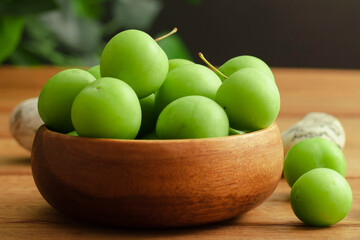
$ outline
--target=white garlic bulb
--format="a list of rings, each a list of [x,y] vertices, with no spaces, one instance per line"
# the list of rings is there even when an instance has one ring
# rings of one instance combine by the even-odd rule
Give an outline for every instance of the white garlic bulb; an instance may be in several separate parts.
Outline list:
[[[331,115],[325,113],[319,112],[313,112],[308,114],[301,120],[282,133],[282,137],[284,148],[285,155],[291,147],[302,140],[314,137],[319,137],[327,139],[332,141],[337,144],[340,149],[344,148],[345,144],[345,132],[343,127],[338,119]]]
[[[32,98],[24,101],[15,107],[10,116],[10,131],[12,135],[17,141],[20,145],[30,151],[31,151],[32,146],[36,131],[43,124],[44,124],[42,120],[39,115],[37,106],[38,98]]]

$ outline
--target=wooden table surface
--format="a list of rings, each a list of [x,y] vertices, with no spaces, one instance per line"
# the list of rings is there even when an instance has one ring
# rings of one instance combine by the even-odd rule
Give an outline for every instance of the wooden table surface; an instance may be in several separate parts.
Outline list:
[[[268,238],[277,239],[360,239],[360,71],[352,70],[287,69],[273,69],[281,95],[281,109],[277,122],[282,131],[300,119],[308,112],[319,111],[332,114],[339,118],[345,129],[347,136],[344,152],[348,163],[347,179],[353,191],[353,206],[351,211],[345,219],[336,225],[325,228],[308,227],[300,222],[293,213],[289,201],[290,188],[282,178],[274,194],[260,206],[238,218],[215,224],[191,228],[163,230],[134,230],[102,227],[80,223],[63,216],[48,205],[38,192],[32,178],[30,166],[30,153],[20,147],[11,137],[8,125],[9,115],[13,107],[25,99],[37,96],[46,80],[61,69],[52,67],[26,68],[0,67],[0,239],[155,239],[264,239]]]

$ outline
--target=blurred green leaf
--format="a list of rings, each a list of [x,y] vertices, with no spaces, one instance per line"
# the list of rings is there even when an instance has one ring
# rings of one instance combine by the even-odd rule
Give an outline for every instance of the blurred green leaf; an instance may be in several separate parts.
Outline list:
[[[31,0],[0,0],[0,62],[6,58],[6,63],[21,65],[30,65],[49,64],[66,66],[73,65],[95,65],[99,63],[102,50],[106,44],[104,40],[119,30],[134,28],[146,31],[150,29],[163,6],[164,0]],[[179,36],[175,35],[159,42],[170,58],[176,58],[193,59],[188,49]],[[23,35],[23,20],[16,22],[14,17],[11,23],[4,23],[2,15],[26,15],[26,21]],[[198,4],[202,0],[183,0],[193,4]],[[17,48],[15,47],[22,35],[24,36]]]
[[[19,65],[35,65],[40,63],[64,66],[83,65],[94,65],[99,63],[101,52],[105,44],[101,38],[100,31],[100,26],[98,22],[91,19],[86,19],[76,16],[72,7],[67,0],[63,2],[63,8],[60,10],[29,17],[27,19],[25,27],[26,38],[22,40],[21,45],[10,58],[8,62]]]
[[[1,0],[0,5],[0,15],[22,15],[35,14],[47,11],[53,10],[59,7],[55,0],[30,0],[32,1],[26,0]]]
[[[16,65],[23,65],[21,66],[27,65],[25,66],[34,65],[40,65],[44,62],[40,59],[39,59],[37,55],[27,51],[23,49],[23,46],[19,45],[9,58],[8,57],[7,62]]]
[[[76,53],[88,53],[92,52],[100,45],[102,41],[101,30],[101,26],[99,22],[95,20],[91,19],[78,17],[73,9],[70,1],[66,0],[61,0],[63,1],[59,1],[61,4],[61,10],[57,11],[53,11],[48,13],[42,14],[39,18],[42,24],[47,30],[51,32],[61,45],[63,45],[70,50]]]
[[[38,65],[39,63],[48,64],[63,65],[64,62],[62,56],[63,54],[57,49],[59,45],[57,40],[53,34],[46,27],[38,17],[28,17],[25,26],[25,33],[27,37],[23,40],[19,46],[9,59],[9,63],[10,62],[17,65]]]
[[[159,41],[158,42],[158,43],[163,50],[164,50],[170,60],[171,59],[178,58],[190,60],[192,61],[193,59],[192,55],[179,35],[177,33],[175,34],[170,36]],[[158,35],[158,37],[164,35],[168,32],[163,32]]]
[[[0,17],[0,64],[8,57],[9,57],[14,50],[18,44],[21,38],[23,29],[24,21],[22,17],[12,17],[8,16],[10,17]]]
[[[161,0],[116,0],[114,3],[112,11],[113,11],[113,18],[106,26],[105,30],[105,34],[113,33],[121,29],[125,29],[134,28],[146,31],[152,26],[155,19],[161,11],[163,5]]]
[[[105,11],[105,7],[104,3],[112,0],[72,0],[71,3],[73,4],[75,11],[76,12],[78,16],[83,17],[95,19],[99,19],[104,12]]]

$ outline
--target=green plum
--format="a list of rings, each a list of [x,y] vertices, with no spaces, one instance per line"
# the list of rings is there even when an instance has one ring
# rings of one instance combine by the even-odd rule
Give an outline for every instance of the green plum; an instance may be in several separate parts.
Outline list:
[[[333,142],[327,139],[321,138],[315,137],[317,138],[312,138],[301,141],[294,145],[288,152],[285,159],[284,164],[284,176],[289,186],[292,186],[300,176],[309,171],[316,168],[329,168],[335,170],[345,177],[346,171],[346,161],[344,155],[339,147]]]
[[[216,102],[224,108],[229,118],[231,127],[243,131],[252,131],[266,128],[274,122],[280,110],[280,97],[278,89],[275,83],[264,74],[256,69],[250,68],[245,68],[231,75],[220,87],[216,95]]]
[[[185,59],[172,59],[170,60],[169,61],[169,72],[174,69],[180,66],[185,65],[194,64],[193,62]]]
[[[149,133],[155,130],[157,118],[158,116],[157,112],[155,108],[155,96],[156,95],[152,94],[146,98],[140,99],[141,110],[142,112],[142,119],[141,126],[139,131],[138,136],[141,136]]]
[[[158,44],[147,33],[137,30],[127,30],[118,34],[111,39],[106,46],[102,54],[100,63],[101,77],[111,77],[120,79],[129,84],[134,90],[138,96],[139,99],[146,97],[155,92],[163,83],[168,73],[169,64],[167,56]]]
[[[76,131],[72,131],[72,132],[67,133],[67,135],[74,136],[79,136],[77,132]]]
[[[166,106],[159,116],[156,127],[156,135],[161,139],[177,139],[200,138],[204,138],[228,136],[229,130],[229,122],[225,111],[215,102],[207,97],[199,96],[187,96],[178,99]]]
[[[74,127],[79,136],[87,137],[108,138],[131,139],[135,138],[140,128],[141,120],[141,109],[139,101],[135,92],[129,85],[122,81],[114,78],[101,78],[90,84],[81,91],[75,99],[71,111],[71,116]]]
[[[206,67],[198,64],[189,64],[180,66],[172,70],[168,75],[164,83],[160,88],[156,94],[155,101],[156,108],[159,112],[166,106],[173,101],[179,98],[186,96],[195,95],[199,95],[207,97],[211,99],[215,100],[216,93],[222,82],[219,78],[213,71]]]
[[[237,130],[232,128],[229,128],[229,135],[239,135],[244,134],[247,132]]]
[[[80,91],[90,83],[95,80],[95,77],[87,71],[79,69],[68,69],[58,73],[48,80],[41,91],[38,102],[38,108],[39,114],[47,127],[52,130],[63,133],[67,133],[74,130],[71,120],[71,107],[75,98]]]
[[[312,226],[323,226],[321,227],[332,225],[342,220],[349,212],[351,208],[353,198],[351,189],[344,177],[334,170],[326,168],[318,168],[310,171],[301,176],[294,184],[291,191],[290,198],[292,208],[296,216],[305,223]]]
[[[275,82],[275,80],[274,75],[269,67],[265,62],[260,59],[253,56],[243,55],[244,56],[239,56],[231,59],[226,62],[220,67],[217,69],[224,74],[229,77],[234,73],[241,69],[248,68],[254,68],[262,72]],[[225,79],[222,75],[218,75],[223,82]]]
[[[92,67],[86,70],[93,75],[96,79],[100,79],[101,77],[100,69],[100,65],[97,65]]]

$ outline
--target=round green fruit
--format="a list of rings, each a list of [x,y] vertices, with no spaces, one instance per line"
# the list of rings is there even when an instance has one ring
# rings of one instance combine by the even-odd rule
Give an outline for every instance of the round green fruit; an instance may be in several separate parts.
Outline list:
[[[218,90],[216,96],[216,102],[224,108],[229,118],[231,127],[243,131],[252,131],[262,129],[268,127],[275,121],[280,109],[280,97],[278,89],[274,81],[273,81],[260,71],[252,68],[247,68],[238,71],[225,80]]]
[[[318,168],[310,171],[301,176],[294,184],[291,191],[290,198],[292,208],[295,214],[300,220],[309,225],[322,227],[332,225],[342,220],[350,211],[352,204],[352,192],[350,187],[344,177],[334,170],[326,168]]]
[[[72,132],[67,133],[67,135],[74,136],[79,136],[76,131],[72,131]]]
[[[75,98],[80,91],[90,83],[95,80],[94,76],[85,70],[77,69],[68,69],[58,73],[48,80],[41,91],[38,102],[38,108],[39,114],[47,127],[55,132],[67,133],[74,130],[71,120],[71,107]]]
[[[100,79],[101,77],[100,69],[100,65],[97,65],[92,67],[86,70],[93,75],[96,79]]]
[[[244,55],[242,56],[234,57],[226,62],[220,67],[217,69],[221,72],[227,76],[230,77],[231,75],[239,70],[246,68],[254,68],[262,72],[275,82],[275,79],[271,70],[267,64],[265,62],[258,58],[253,56]],[[219,76],[222,81],[223,81],[226,79],[220,75]]]
[[[161,113],[159,116],[156,127],[156,135],[161,139],[178,139],[201,138],[219,137],[228,136],[229,130],[229,123],[225,112],[217,103],[210,99],[202,96],[187,96],[178,99],[169,104]]]
[[[90,84],[81,91],[75,99],[71,111],[72,122],[77,133],[81,136],[86,137],[107,138],[130,139],[134,139],[139,132],[141,121],[141,109],[139,101],[136,94],[130,86],[124,82],[120,80],[112,78],[101,78]]]
[[[111,77],[123,80],[132,87],[138,96],[139,99],[146,97],[155,92],[162,84],[167,76],[169,65],[167,56],[161,48],[147,33],[137,30],[127,30],[118,34],[111,39],[106,46],[102,54],[100,63],[101,75],[103,77]]]
[[[344,177],[346,173],[346,161],[344,155],[339,147],[333,142],[327,139],[321,138],[311,138],[299,142],[292,147],[288,152],[285,159],[284,164],[284,176],[290,187],[295,183],[297,179],[307,172],[313,169],[318,168],[329,168],[334,170],[338,172]]]
[[[229,128],[229,135],[239,135],[244,134],[247,132],[237,130],[232,128]]]
[[[185,96],[196,95],[204,96],[209,98],[215,100],[216,93],[222,82],[214,72],[208,68],[204,66],[197,64],[189,64],[180,66],[172,70],[168,75],[164,83],[160,88],[156,94],[155,101],[156,108],[159,112],[168,105],[168,104],[177,99]]]
[[[185,65],[194,64],[193,62],[185,59],[172,59],[170,60],[169,61],[169,72],[174,69],[180,66]]]

